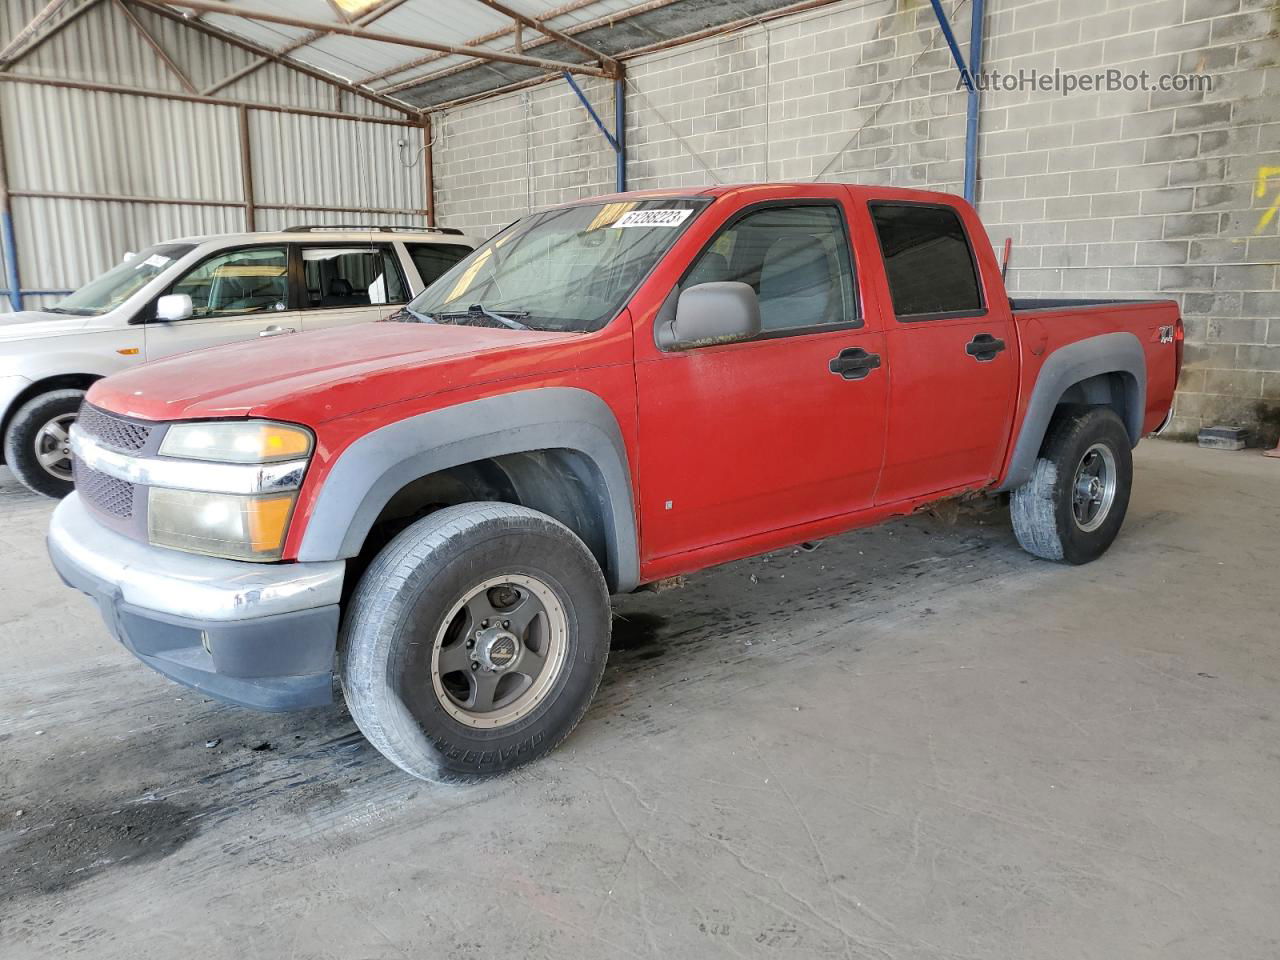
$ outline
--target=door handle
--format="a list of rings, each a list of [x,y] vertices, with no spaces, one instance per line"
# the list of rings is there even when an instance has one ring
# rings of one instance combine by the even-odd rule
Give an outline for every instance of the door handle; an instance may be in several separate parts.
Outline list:
[[[276,336],[286,334],[291,334],[296,332],[295,328],[273,324],[260,331],[258,335],[260,338]]]
[[[998,354],[1006,349],[1006,344],[1004,340],[995,337],[988,333],[982,333],[975,336],[966,346],[966,353],[979,362],[989,362],[994,360]]]
[[[875,369],[881,367],[881,357],[877,354],[871,354],[859,347],[843,349],[829,364],[829,369],[831,373],[841,376],[844,380],[858,380],[866,377]]]

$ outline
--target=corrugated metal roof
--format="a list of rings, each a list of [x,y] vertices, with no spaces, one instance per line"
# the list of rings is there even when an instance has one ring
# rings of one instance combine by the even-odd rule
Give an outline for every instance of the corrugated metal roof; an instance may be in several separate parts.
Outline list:
[[[293,59],[420,107],[482,93],[545,73],[539,67],[488,61],[457,54],[436,53],[349,35],[327,35],[287,53]],[[502,0],[509,8],[567,34],[610,56],[789,5],[793,0],[634,0]],[[477,0],[386,0],[362,16],[368,29],[455,46],[467,46],[499,52],[515,52],[514,20]],[[307,38],[309,29],[257,21],[222,13],[205,13],[205,22],[276,51]],[[329,0],[253,0],[245,5],[283,16],[325,23],[340,23]],[[586,63],[584,52],[525,27],[522,31],[523,51],[530,56],[567,63]]]

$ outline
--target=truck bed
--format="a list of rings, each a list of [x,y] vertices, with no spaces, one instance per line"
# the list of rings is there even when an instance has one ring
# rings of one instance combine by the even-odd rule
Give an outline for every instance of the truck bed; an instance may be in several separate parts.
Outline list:
[[[1033,298],[1017,299],[1010,298],[1011,309],[1016,313],[1053,310],[1067,310],[1116,305],[1140,305],[1164,302],[1163,300],[1151,299],[1136,300],[1128,299],[1094,299],[1050,298],[1038,299]]]

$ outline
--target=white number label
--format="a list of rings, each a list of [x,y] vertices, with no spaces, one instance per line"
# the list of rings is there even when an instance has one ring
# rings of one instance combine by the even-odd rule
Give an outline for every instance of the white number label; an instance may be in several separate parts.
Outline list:
[[[674,227],[682,224],[693,211],[689,209],[646,209],[631,211],[625,214],[611,226],[615,228],[652,227]]]

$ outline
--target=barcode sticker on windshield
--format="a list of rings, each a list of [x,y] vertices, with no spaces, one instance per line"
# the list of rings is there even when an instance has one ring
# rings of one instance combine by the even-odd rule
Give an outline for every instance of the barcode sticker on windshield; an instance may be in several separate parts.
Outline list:
[[[625,214],[611,226],[615,228],[644,227],[673,227],[682,224],[693,211],[689,209],[645,209],[631,211]]]
[[[158,254],[154,254],[138,265],[136,269],[140,269],[144,266],[148,266],[154,268],[159,269],[164,267],[171,262],[170,258]]]

